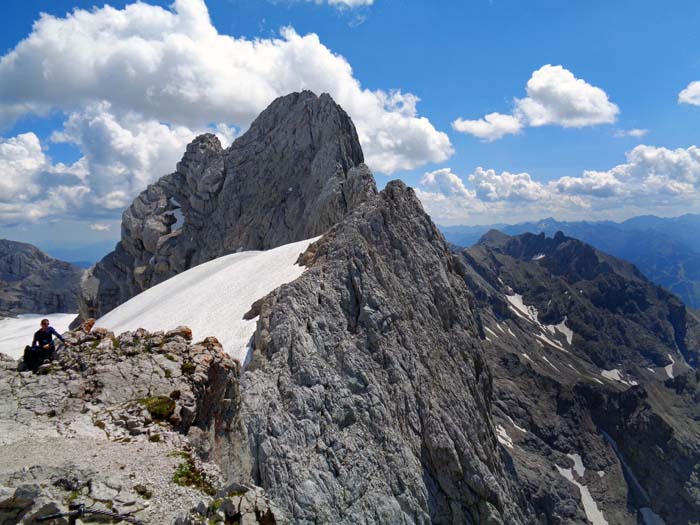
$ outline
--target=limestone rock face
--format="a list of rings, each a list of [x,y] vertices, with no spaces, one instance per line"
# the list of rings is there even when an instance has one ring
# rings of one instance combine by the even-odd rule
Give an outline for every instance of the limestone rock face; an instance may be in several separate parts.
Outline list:
[[[296,523],[530,523],[529,508],[502,458],[491,418],[491,377],[481,349],[470,294],[443,239],[422,208],[413,191],[396,180],[329,231],[300,258],[309,268],[299,279],[275,291],[262,302],[252,361],[242,381],[242,417],[248,431],[252,477]]]
[[[122,238],[117,247],[93,268],[82,289],[80,301],[80,318],[99,317],[136,294],[193,266],[235,251],[267,249],[322,234],[360,204],[376,193],[374,179],[366,166],[355,128],[347,114],[326,94],[319,96],[305,90],[276,99],[229,148],[224,150],[215,135],[201,135],[190,144],[175,172],[165,176],[142,192],[123,214]]]
[[[29,313],[44,313],[73,312],[77,310],[80,281],[84,271],[76,266],[50,257],[32,245],[8,240],[0,239],[0,317]]]

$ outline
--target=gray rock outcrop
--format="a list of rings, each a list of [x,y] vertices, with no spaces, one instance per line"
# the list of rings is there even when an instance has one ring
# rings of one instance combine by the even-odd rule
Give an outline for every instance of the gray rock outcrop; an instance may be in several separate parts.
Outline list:
[[[326,94],[319,96],[305,90],[276,99],[229,148],[224,150],[215,135],[202,135],[191,142],[175,173],[165,176],[142,192],[123,214],[122,237],[115,250],[94,266],[82,289],[80,304],[80,318],[99,317],[138,293],[191,267],[220,256],[238,251],[267,249],[320,235],[377,191],[374,180],[363,161],[363,155],[354,126],[346,113]]]
[[[17,362],[0,355],[0,524],[34,523],[36,517],[68,510],[69,504],[84,504],[88,510],[108,510],[128,515],[146,524],[197,523],[201,521],[181,521],[214,503],[217,490],[224,485],[220,467],[228,468],[229,442],[242,434],[238,416],[240,403],[238,366],[212,337],[193,345],[189,328],[182,327],[167,333],[129,332],[117,336],[103,329],[86,327],[63,335],[72,347],[59,346],[54,361],[41,367],[37,374],[17,371]],[[281,515],[267,502],[260,487],[244,486],[217,496],[237,504],[247,523],[257,523],[256,511],[268,518],[267,524],[283,523]],[[206,523],[218,523],[215,511]]]
[[[76,266],[50,257],[37,248],[29,244],[0,239],[0,317],[31,313],[43,314],[63,312],[76,312],[78,307],[78,293],[83,270]]]
[[[276,290],[262,302],[252,361],[242,381],[243,420],[248,430],[253,481],[264,489],[295,523],[530,523],[529,509],[502,458],[491,418],[491,377],[481,349],[470,295],[444,240],[423,210],[413,191],[395,180],[373,199],[366,202],[310,247],[301,259],[309,268],[299,279]]]

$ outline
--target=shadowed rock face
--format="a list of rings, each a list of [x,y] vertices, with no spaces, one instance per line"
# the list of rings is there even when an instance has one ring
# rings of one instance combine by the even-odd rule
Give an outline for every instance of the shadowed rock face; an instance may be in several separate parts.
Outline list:
[[[697,369],[700,352],[700,324],[692,312],[687,311],[679,299],[645,279],[634,266],[596,250],[582,242],[559,234],[552,236],[526,234],[510,237],[490,231],[477,245],[461,252],[465,279],[475,296],[487,361],[493,377],[494,396],[493,418],[511,442],[506,447],[523,488],[544,523],[586,523],[579,490],[562,472],[587,489],[608,523],[636,525],[642,513],[656,513],[670,525],[696,523],[700,512],[700,373]]]
[[[333,228],[301,257],[309,269],[299,279],[276,290],[262,303],[252,362],[242,381],[243,420],[248,429],[253,477],[297,523],[529,523],[529,512],[501,458],[490,416],[491,377],[483,359],[469,292],[444,241],[410,189],[396,180]]]
[[[8,240],[0,240],[0,317],[28,313],[38,313],[75,312],[78,306],[78,293],[83,270],[71,264],[50,257],[32,245]]]
[[[80,304],[80,317],[99,317],[140,292],[202,262],[236,251],[267,249],[322,234],[377,191],[374,180],[366,166],[355,128],[347,114],[326,94],[319,96],[307,91],[278,98],[254,121],[249,130],[224,151],[215,135],[207,134],[196,138],[189,146],[175,173],[165,176],[142,192],[123,214],[122,237],[116,248],[93,268],[82,289]]]

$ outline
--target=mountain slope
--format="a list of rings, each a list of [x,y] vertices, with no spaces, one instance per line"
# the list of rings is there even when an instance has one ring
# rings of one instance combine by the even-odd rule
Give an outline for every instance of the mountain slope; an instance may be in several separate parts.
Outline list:
[[[253,478],[298,523],[530,523],[529,510],[500,455],[490,415],[492,381],[480,347],[470,294],[441,235],[423,211],[413,191],[394,180],[375,198],[362,205],[311,246],[302,259],[309,269],[299,278],[275,291],[262,302],[252,361],[242,380],[243,418],[248,430]]]
[[[319,96],[306,91],[278,98],[255,120],[247,131],[224,151],[215,135],[201,135],[190,144],[176,172],[163,177],[140,194],[123,216],[122,237],[116,248],[93,268],[82,289],[80,307],[81,318],[99,317],[140,292],[200,263],[237,251],[267,249],[313,237],[323,233],[355,207],[376,192],[376,186],[363,161],[363,155],[354,126],[346,113],[326,94]]]
[[[608,221],[596,222],[560,222],[550,218],[539,221],[514,225],[472,226],[443,227],[442,231],[450,242],[462,247],[471,246],[490,229],[497,229],[509,235],[518,235],[526,232],[541,233],[552,236],[558,231],[592,245],[597,249],[635,264],[646,277],[681,297],[687,305],[695,308],[700,307],[700,237],[696,233],[700,228],[700,214],[689,214],[677,218],[637,217],[618,223]]]
[[[566,516],[576,521],[561,485],[577,485],[589,522],[600,512],[608,523],[636,524],[643,514],[661,516],[667,524],[696,523],[700,513],[699,480],[700,442],[700,376],[696,369],[700,352],[700,324],[674,296],[647,281],[632,265],[609,256],[560,233],[553,238],[529,234],[512,237],[491,231],[475,246],[462,252],[465,278],[477,297],[488,363],[494,378],[495,417],[504,443],[514,461],[515,468],[536,508],[549,517]]]
[[[71,264],[51,258],[30,244],[0,239],[0,317],[27,313],[42,314],[77,311],[77,297],[83,270]]]
[[[145,291],[119,306],[96,321],[97,325],[118,333],[143,328],[147,330],[172,330],[179,326],[189,326],[196,341],[214,335],[227,353],[243,364],[246,358],[248,344],[256,328],[257,314],[252,315],[251,305],[281,285],[294,280],[302,274],[304,267],[296,264],[300,254],[305,251],[312,240],[308,240],[281,246],[267,251],[247,251],[221,257],[185,271],[172,278]]]

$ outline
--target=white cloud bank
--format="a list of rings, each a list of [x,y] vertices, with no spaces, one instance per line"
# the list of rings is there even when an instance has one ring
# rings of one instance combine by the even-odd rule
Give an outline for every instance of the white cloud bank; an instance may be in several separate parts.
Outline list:
[[[316,34],[300,35],[291,28],[284,28],[279,38],[251,40],[220,34],[212,24],[204,0],[175,0],[170,10],[140,2],[118,9],[108,6],[88,10],[77,9],[62,19],[44,14],[34,24],[31,34],[0,59],[0,127],[6,127],[25,114],[45,116],[57,111],[68,115],[62,130],[57,130],[50,140],[75,145],[84,156],[72,166],[53,165],[33,133],[0,139],[0,166],[5,174],[0,184],[0,225],[51,217],[113,216],[150,183],[172,170],[195,134],[215,130],[226,145],[232,140],[236,129],[244,129],[276,97],[304,89],[330,93],[354,119],[369,167],[384,174],[446,160],[453,152],[449,137],[417,112],[418,96],[401,92],[363,89],[347,60],[324,46]],[[332,4],[356,5],[373,3],[369,0],[328,0]]]
[[[446,225],[506,222],[510,223],[553,215],[565,219],[589,219],[592,213],[601,218],[619,219],[643,213],[658,213],[664,215],[677,215],[683,212],[697,210],[700,206],[700,148],[693,146],[673,150],[661,147],[639,145],[626,154],[626,162],[605,171],[584,171],[579,177],[566,176],[546,182],[535,181],[528,173],[497,172],[479,167],[464,180],[446,168],[427,173],[422,178],[417,193],[426,209],[437,223]]]
[[[680,103],[693,105],[700,106],[700,81],[694,81],[689,83],[689,85],[679,93],[678,98],[678,102]]]
[[[389,173],[447,159],[453,150],[446,134],[436,130],[429,120],[416,114],[417,97],[397,91],[373,91],[361,87],[348,62],[322,44],[316,34],[299,35],[291,28],[282,29],[280,38],[251,40],[220,34],[211,23],[204,0],[175,0],[171,11],[143,3],[130,4],[120,11],[108,6],[90,11],[76,10],[63,19],[44,15],[34,24],[32,33],[0,60],[0,115],[6,123],[27,112],[43,114],[52,109],[74,110],[83,106],[86,100],[107,101],[115,112],[131,111],[157,121],[192,127],[203,127],[212,122],[223,122],[244,128],[276,97],[304,89],[330,93],[354,119],[370,165],[376,170]]]
[[[534,71],[526,86],[526,97],[514,100],[513,114],[491,113],[481,119],[469,120],[458,118],[451,124],[455,130],[473,135],[487,141],[497,140],[508,134],[518,134],[525,126],[536,127],[548,125],[556,125],[568,128],[573,127],[577,128],[615,122],[619,109],[602,89],[574,76],[572,72],[559,65],[555,66],[548,64]]]

